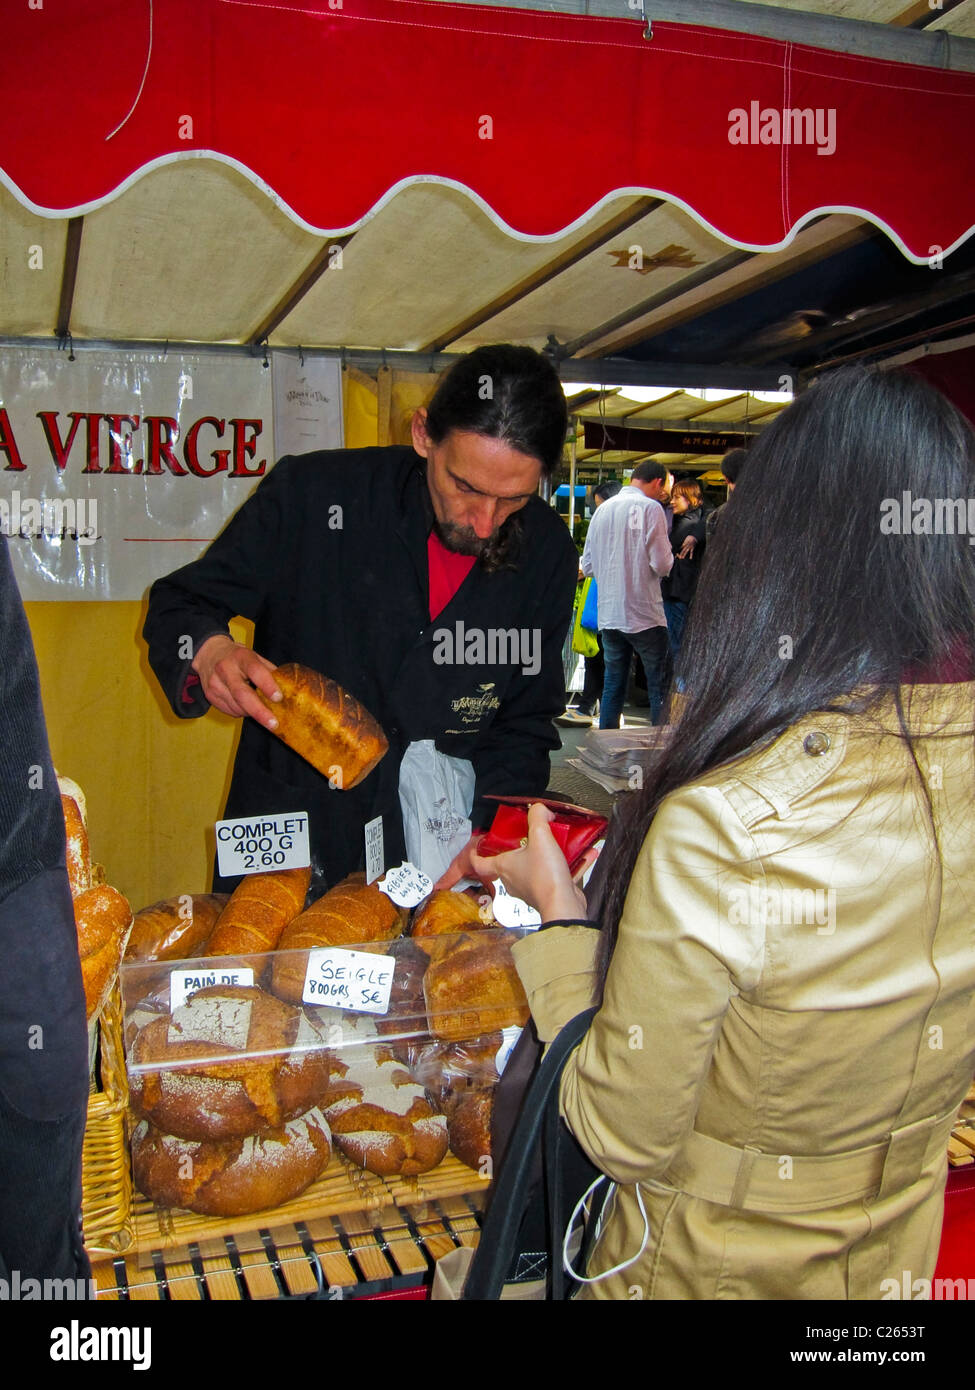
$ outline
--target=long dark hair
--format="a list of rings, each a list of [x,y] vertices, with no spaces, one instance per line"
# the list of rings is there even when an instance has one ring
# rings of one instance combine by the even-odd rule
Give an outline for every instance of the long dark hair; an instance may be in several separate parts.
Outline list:
[[[677,668],[684,691],[677,736],[606,850],[613,857],[602,914],[605,967],[634,865],[657,808],[666,795],[712,769],[767,743],[813,710],[861,711],[893,694],[903,736],[909,738],[900,693],[906,670],[936,668],[961,652],[969,663],[975,650],[975,549],[964,534],[902,534],[903,493],[915,499],[975,499],[975,437],[969,424],[944,397],[909,372],[854,367],[833,374],[793,403],[757,440],[711,543]]]
[[[451,429],[475,433],[500,440],[512,448],[540,461],[544,475],[551,476],[561,461],[568,420],[565,396],[556,370],[548,359],[530,348],[508,344],[482,346],[454,363],[440,379],[427,409],[426,430],[435,444],[442,443]]]

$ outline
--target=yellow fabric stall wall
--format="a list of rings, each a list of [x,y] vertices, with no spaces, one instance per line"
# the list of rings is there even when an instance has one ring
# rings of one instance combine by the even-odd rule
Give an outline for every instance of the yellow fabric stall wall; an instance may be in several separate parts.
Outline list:
[[[343,422],[345,447],[350,448],[375,446],[378,442],[378,395],[376,381],[354,367],[348,366],[343,369]]]
[[[209,890],[214,844],[214,824],[224,805],[240,722],[212,710],[200,719],[180,720],[172,713],[149,668],[141,632],[145,614],[145,602],[32,602],[25,605],[37,655],[45,715],[55,767],[78,782],[87,797],[92,856],[105,867],[107,880],[125,894],[134,910],[167,896]],[[250,624],[240,621],[231,628],[237,640],[250,642]]]

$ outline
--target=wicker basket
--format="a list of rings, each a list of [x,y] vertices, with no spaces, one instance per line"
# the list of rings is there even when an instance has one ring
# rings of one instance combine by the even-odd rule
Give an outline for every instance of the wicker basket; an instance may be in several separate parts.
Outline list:
[[[114,1254],[125,1250],[132,1244],[133,1236],[130,1217],[132,1193],[130,1159],[126,1131],[128,1092],[122,1037],[122,1005],[117,981],[99,1020],[100,1053],[89,1097],[86,1129],[83,1150],[83,1188],[82,1209],[85,1244],[90,1254],[105,1252]]]

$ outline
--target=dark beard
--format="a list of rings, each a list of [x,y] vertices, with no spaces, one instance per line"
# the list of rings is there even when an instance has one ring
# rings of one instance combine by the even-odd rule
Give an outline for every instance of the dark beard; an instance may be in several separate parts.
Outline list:
[[[435,517],[433,530],[447,549],[455,553],[476,557],[486,572],[515,567],[514,562],[522,532],[521,523],[517,515],[513,515],[488,539],[479,538],[472,527],[463,527],[453,523],[441,523]]]

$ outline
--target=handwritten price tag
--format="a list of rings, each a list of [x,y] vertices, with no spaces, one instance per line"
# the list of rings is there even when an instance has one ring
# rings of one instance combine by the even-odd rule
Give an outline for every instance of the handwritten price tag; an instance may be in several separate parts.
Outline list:
[[[383,827],[382,815],[366,823],[364,828],[366,871],[366,884],[372,884],[383,872],[385,867]]]
[[[500,925],[507,928],[537,929],[541,924],[542,919],[538,911],[522,900],[508,893],[500,878],[494,881],[495,896],[493,900],[493,909],[495,918]]]
[[[398,906],[410,908],[415,906],[430,894],[434,882],[411,862],[405,861],[396,868],[389,870],[377,886]]]
[[[309,952],[302,998],[305,1003],[337,1007],[348,1011],[382,1014],[387,1013],[396,961],[395,957],[337,948],[320,948]]]

